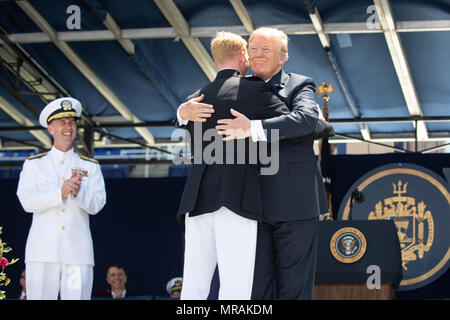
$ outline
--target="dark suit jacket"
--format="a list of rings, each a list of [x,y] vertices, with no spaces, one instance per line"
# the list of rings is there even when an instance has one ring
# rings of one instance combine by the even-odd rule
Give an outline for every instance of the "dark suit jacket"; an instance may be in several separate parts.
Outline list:
[[[257,163],[249,164],[248,152],[251,142],[245,138],[245,164],[236,164],[236,155],[243,155],[236,152],[238,143],[242,143],[242,140],[234,141],[225,144],[218,135],[222,145],[223,152],[218,151],[214,154],[217,159],[222,159],[224,164],[208,164],[203,161],[198,164],[194,162],[190,169],[182,196],[177,216],[181,224],[187,211],[192,216],[214,211],[223,206],[244,217],[256,220],[262,220],[261,196],[259,184],[259,167]],[[215,127],[218,119],[233,118],[230,112],[230,107],[244,114],[250,119],[266,119],[289,113],[289,109],[277,96],[272,93],[269,86],[261,81],[249,81],[242,77],[238,71],[227,69],[219,72],[215,80],[188,98],[204,93],[205,97],[202,102],[214,105],[214,114],[204,123],[190,121],[186,127],[194,141],[191,145],[194,155],[200,151],[208,150],[207,142],[197,144],[199,133],[193,125],[200,125],[204,131]],[[234,154],[235,164],[227,164],[226,159],[227,155]]]
[[[113,296],[110,288],[105,290],[94,289],[92,293],[92,297],[95,298],[109,298],[113,299]],[[131,297],[135,296],[127,290],[125,293],[125,297],[123,298]]]
[[[315,84],[311,79],[301,75],[291,73],[287,74],[282,70],[268,82],[273,92],[284,101],[291,111],[290,115],[285,115],[261,121],[264,129],[279,129],[279,170],[277,175],[260,175],[264,218],[269,222],[277,222],[303,220],[315,218],[320,214],[328,212],[328,206],[326,202],[325,190],[313,148],[314,140],[312,136],[319,116],[315,96]],[[271,141],[269,136],[267,141]]]

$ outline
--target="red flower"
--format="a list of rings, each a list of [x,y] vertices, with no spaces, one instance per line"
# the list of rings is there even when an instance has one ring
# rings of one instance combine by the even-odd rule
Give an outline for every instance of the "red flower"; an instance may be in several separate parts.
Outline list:
[[[5,257],[1,257],[3,258],[0,258],[0,267],[4,268],[5,267],[8,265],[8,261]]]

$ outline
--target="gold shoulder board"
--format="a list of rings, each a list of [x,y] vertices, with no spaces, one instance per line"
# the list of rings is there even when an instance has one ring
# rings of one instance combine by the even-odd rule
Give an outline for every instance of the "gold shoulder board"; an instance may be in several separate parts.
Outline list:
[[[27,160],[31,160],[43,157],[47,155],[47,152],[45,152],[40,154],[39,154],[28,157],[27,156]]]
[[[98,164],[100,163],[96,160],[82,155],[79,155],[80,158],[84,160],[88,161]]]

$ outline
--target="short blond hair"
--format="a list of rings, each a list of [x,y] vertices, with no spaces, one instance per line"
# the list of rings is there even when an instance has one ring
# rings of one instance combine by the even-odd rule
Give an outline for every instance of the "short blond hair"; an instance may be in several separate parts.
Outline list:
[[[222,64],[232,59],[238,54],[242,51],[246,51],[247,45],[247,41],[239,35],[229,32],[220,31],[222,32],[217,32],[215,36],[212,40],[210,46],[211,52],[215,62],[219,64]]]
[[[279,41],[280,47],[280,54],[285,56],[286,60],[288,59],[288,36],[282,31],[278,29],[269,27],[261,27],[256,29],[252,32],[252,33],[249,39],[249,42],[251,42],[254,36],[261,36],[265,37],[274,38],[278,41]]]

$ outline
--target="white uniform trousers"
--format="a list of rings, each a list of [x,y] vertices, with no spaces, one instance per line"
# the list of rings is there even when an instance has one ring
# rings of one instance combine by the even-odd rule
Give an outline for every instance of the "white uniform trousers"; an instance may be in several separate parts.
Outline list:
[[[28,300],[57,300],[59,292],[61,300],[90,300],[91,296],[93,281],[93,265],[66,265],[54,263],[27,262],[26,265],[26,291]]]
[[[251,220],[238,215],[223,207],[214,212],[191,217],[186,214],[185,223],[185,255],[181,300],[206,300],[209,294],[212,279],[216,266],[218,266],[220,283],[218,300],[249,300],[251,296],[255,263],[257,231],[257,221]]]

